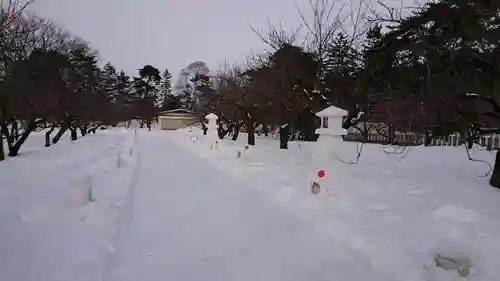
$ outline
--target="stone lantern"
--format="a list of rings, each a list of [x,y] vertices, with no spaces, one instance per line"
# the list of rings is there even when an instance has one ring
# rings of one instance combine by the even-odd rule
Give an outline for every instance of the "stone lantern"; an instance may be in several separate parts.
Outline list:
[[[347,111],[334,106],[331,106],[315,114],[321,118],[321,127],[316,130],[316,132],[319,136],[318,142],[325,141],[342,141],[342,136],[348,133],[342,126],[343,119],[348,113]]]
[[[350,162],[356,160],[357,150],[357,143],[343,142],[343,136],[347,134],[347,131],[342,126],[344,118],[347,116],[348,112],[340,108],[333,106],[331,106],[315,114],[321,119],[321,127],[315,130],[319,136],[313,152],[313,156],[314,174],[311,174],[313,185],[312,184],[314,194],[314,188],[319,188],[319,185],[315,186],[319,181],[316,171],[324,169],[328,175],[335,174],[330,171],[343,162]],[[325,183],[331,182],[333,176],[325,176]]]
[[[211,113],[205,116],[205,117],[208,122],[207,127],[207,138],[209,142],[210,149],[218,149],[219,138],[218,137],[218,130],[217,132],[218,126],[217,121],[219,117],[215,114]]]

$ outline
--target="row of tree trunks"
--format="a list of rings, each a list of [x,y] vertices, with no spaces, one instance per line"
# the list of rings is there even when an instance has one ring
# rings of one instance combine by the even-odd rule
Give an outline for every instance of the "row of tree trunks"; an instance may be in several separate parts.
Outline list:
[[[81,136],[85,136],[89,133],[91,133],[95,134],[97,129],[103,124],[100,124],[93,126],[95,127],[90,128],[89,129],[87,125],[80,126],[76,126],[76,127],[65,124],[60,129],[56,135],[52,140],[52,143],[55,144],[57,143],[68,129],[70,130],[71,134],[70,136],[72,141],[76,141],[77,139],[77,130],[80,130]],[[45,133],[45,147],[49,147],[51,142],[50,141],[50,137],[53,132],[56,128],[56,124],[53,124],[50,128],[50,130]]]
[[[76,141],[78,137],[77,132],[77,127],[70,126],[69,128],[70,132],[70,137],[71,141]]]
[[[10,131],[7,124],[3,124],[0,131],[0,161],[5,160],[4,149],[4,139],[6,140],[9,152],[7,156],[12,157],[17,156],[20,148],[24,143],[30,134],[35,131],[37,127],[40,122],[35,121],[31,121],[24,125],[24,130],[20,135],[18,126],[13,124]],[[77,140],[77,129],[80,129],[82,136],[85,136],[87,133],[87,126],[82,126],[74,127],[69,125],[69,123],[65,123],[60,129],[56,135],[52,140],[52,143],[55,144],[59,141],[63,134],[69,129],[71,133],[71,140],[73,141]],[[52,124],[49,130],[45,134],[45,147],[50,147],[51,143],[50,137],[58,125]],[[91,129],[94,133],[98,126]]]
[[[0,130],[0,161],[1,161],[5,160],[4,149],[4,139],[3,134],[1,128]]]
[[[81,135],[81,136],[85,136],[88,132],[88,125],[82,125],[78,127],[80,129]]]
[[[64,123],[52,140],[52,143],[55,144],[59,141],[64,134],[69,128],[70,127],[69,123]]]
[[[148,129],[150,131],[152,130],[152,126],[153,120],[147,119],[149,120],[143,120],[139,119],[137,120],[140,126],[140,128],[144,128],[145,125]],[[130,125],[129,126],[130,128]]]
[[[269,136],[269,129],[267,125],[266,124],[262,124],[263,128],[264,137],[265,135],[266,137]]]
[[[239,135],[240,130],[241,126],[241,124],[237,123],[239,124],[236,124],[233,128],[233,130],[232,141],[236,141]]]
[[[496,157],[492,175],[490,179],[490,185],[497,188],[500,188],[500,154],[497,150],[496,155]]]
[[[203,120],[203,118],[201,118],[200,121],[201,126],[203,131],[203,135],[207,135],[208,129],[206,125]]]
[[[50,130],[45,133],[45,147],[50,147],[51,144],[50,137],[54,130],[55,130],[56,126],[57,125],[53,124],[50,129]]]
[[[103,125],[104,124],[95,124],[97,125],[93,125],[95,126],[93,127],[89,129],[88,129],[87,133],[91,133],[95,134],[97,129]]]
[[[11,126],[10,135],[14,137],[12,138],[17,141],[19,138],[19,126],[17,121],[13,122]]]
[[[36,128],[37,124],[35,120],[32,120],[27,123],[27,125],[21,135],[16,139],[14,135],[10,135],[10,133],[7,124],[2,124],[2,132],[3,134],[6,138],[9,151],[8,156],[11,157],[17,156],[20,148],[24,143],[28,137]]]
[[[219,122],[218,127],[218,136],[220,140],[224,139],[224,137],[230,133],[233,129],[234,125],[233,124],[229,125],[228,126],[225,130],[222,122]]]

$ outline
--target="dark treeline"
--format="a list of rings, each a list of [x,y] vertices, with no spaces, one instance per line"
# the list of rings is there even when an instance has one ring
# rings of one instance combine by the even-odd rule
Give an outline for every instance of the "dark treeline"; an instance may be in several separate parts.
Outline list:
[[[466,147],[471,148],[483,134],[500,133],[500,47],[500,1],[442,0],[429,2],[406,13],[401,9],[389,7],[380,2],[376,9],[367,6],[362,1],[350,11],[335,13],[335,2],[326,0],[310,0],[311,20],[298,10],[304,21],[301,30],[306,30],[307,36],[303,43],[297,43],[299,32],[286,32],[271,25],[267,33],[256,32],[269,47],[269,52],[253,58],[244,66],[226,68],[213,74],[210,83],[199,88],[207,99],[204,110],[216,112],[221,117],[220,138],[232,130],[234,139],[242,127],[246,129],[249,144],[255,144],[255,128],[263,128],[264,133],[278,129],[282,140],[279,145],[284,149],[288,140],[297,136],[305,140],[316,140],[314,131],[319,125],[314,113],[330,105],[334,105],[350,111],[344,122],[345,128],[357,129],[365,138],[372,129],[385,137],[387,144],[399,145],[395,138],[395,132],[412,132],[426,136],[425,146],[434,138],[456,133],[466,136]],[[498,155],[490,183],[500,188],[500,163]]]
[[[171,74],[166,70],[162,72],[150,65],[143,66],[132,79],[108,63],[100,69],[96,52],[86,43],[51,23],[23,13],[24,7],[14,1],[0,13],[0,136],[6,140],[9,156],[15,156],[30,133],[40,127],[48,128],[46,146],[55,143],[68,129],[73,140],[102,126],[111,126],[136,118],[142,126],[151,127],[160,110],[187,108],[197,113],[204,130],[203,116],[212,111],[220,117],[219,137],[223,138],[231,134],[234,141],[242,129],[248,133],[248,143],[254,146],[256,130],[264,134],[279,132],[281,148],[287,148],[287,142],[296,138],[312,141],[316,140],[315,130],[320,124],[314,113],[331,105],[348,110],[343,126],[359,131],[366,141],[369,132],[375,131],[384,136],[387,144],[398,145],[395,132],[410,132],[425,135],[426,145],[434,138],[456,133],[466,136],[466,148],[478,143],[480,135],[500,133],[500,48],[500,1],[458,0],[434,0],[403,14],[403,7],[391,8],[380,2],[372,8],[362,0],[351,0],[350,10],[333,0],[310,0],[309,11],[297,10],[303,22],[295,32],[271,25],[266,32],[254,31],[269,47],[267,52],[247,59],[246,65],[226,67],[210,73],[202,62],[192,62],[173,92],[171,88]],[[490,183],[500,188],[500,156],[497,152],[497,158]],[[1,146],[0,160],[5,155]]]
[[[91,48],[89,44],[52,23],[36,16],[25,13],[25,9],[30,3],[13,0],[3,4],[0,14],[0,138],[0,160],[4,159],[6,153],[12,157],[18,155],[19,150],[31,133],[39,128],[45,128],[45,147],[57,143],[65,133],[69,131],[72,141],[89,133],[95,133],[97,129],[133,119],[137,119],[141,125],[150,127],[164,101],[164,95],[169,91],[171,76],[167,70],[161,76],[157,69],[148,64],[139,70],[137,77],[130,78],[123,71],[119,72],[109,62],[100,69],[97,51]]]

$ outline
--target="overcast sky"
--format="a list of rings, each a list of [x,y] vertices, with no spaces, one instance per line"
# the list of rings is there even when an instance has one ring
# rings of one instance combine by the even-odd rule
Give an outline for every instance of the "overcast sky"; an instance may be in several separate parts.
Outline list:
[[[251,26],[266,31],[268,18],[276,24],[281,22],[286,29],[293,29],[300,25],[301,21],[293,0],[37,0],[30,8],[42,17],[51,19],[74,34],[88,41],[100,54],[101,60],[112,62],[117,68],[125,71],[130,75],[135,75],[138,69],[146,64],[151,64],[162,71],[167,67],[176,80],[179,71],[193,61],[200,60],[206,62],[210,70],[215,70],[226,60],[230,63],[244,63],[246,55],[260,52],[266,47],[249,27]],[[301,10],[308,12],[308,0],[295,0]],[[382,0],[387,4],[398,7],[399,0]],[[408,4],[418,0],[403,0]],[[336,0],[347,4],[350,0]],[[363,0],[367,3],[375,0]],[[353,0],[354,4],[360,0]]]
[[[300,22],[293,0],[88,0],[38,0],[30,8],[42,17],[51,19],[74,34],[83,38],[99,51],[102,60],[111,62],[119,69],[125,70],[128,74],[135,75],[137,69],[146,64],[151,64],[162,70],[168,68],[176,78],[179,71],[193,61],[198,60],[205,61],[212,70],[217,68],[225,59],[231,62],[243,62],[246,54],[263,50],[264,46],[250,28],[250,25],[259,28],[266,28],[268,18],[276,22],[282,21],[285,27],[297,26]],[[297,0],[298,3],[306,3],[307,0]]]

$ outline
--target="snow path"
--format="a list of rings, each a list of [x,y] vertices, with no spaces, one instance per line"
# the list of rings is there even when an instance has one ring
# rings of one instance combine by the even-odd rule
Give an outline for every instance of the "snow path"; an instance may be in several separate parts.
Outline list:
[[[366,280],[394,280],[389,276],[383,276],[364,261],[357,259],[353,251],[335,243],[325,235],[315,230],[314,226],[269,203],[258,192],[231,178],[228,174],[189,152],[173,141],[168,139],[168,135],[151,132],[147,137],[139,135],[137,142],[140,158],[137,174],[132,191],[133,200],[124,207],[127,217],[118,224],[119,234],[116,238],[113,251],[104,271],[104,281],[149,280],[223,280],[254,281],[335,280],[339,281]]]

